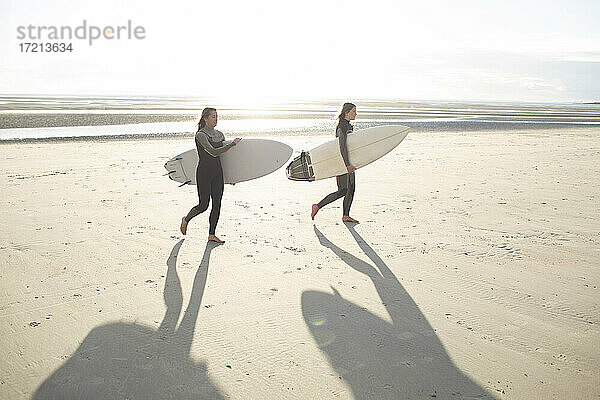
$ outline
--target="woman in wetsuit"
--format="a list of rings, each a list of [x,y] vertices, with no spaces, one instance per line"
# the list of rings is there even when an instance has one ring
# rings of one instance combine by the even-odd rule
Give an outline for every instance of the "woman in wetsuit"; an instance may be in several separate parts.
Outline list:
[[[318,211],[326,205],[340,198],[344,197],[343,204],[343,211],[342,222],[349,222],[358,223],[358,221],[349,215],[355,189],[355,176],[354,172],[356,168],[352,166],[349,160],[347,145],[347,135],[353,132],[353,127],[349,121],[354,120],[357,114],[355,105],[351,103],[344,103],[341,111],[338,117],[338,123],[336,129],[336,135],[339,139],[339,143],[340,151],[348,173],[336,177],[338,190],[328,195],[318,203],[312,205],[311,216],[313,220]]]
[[[197,188],[199,200],[199,204],[193,207],[186,216],[182,218],[180,230],[183,235],[186,235],[188,223],[191,219],[207,210],[209,202],[212,199],[212,206],[209,221],[210,223],[208,241],[213,241],[219,243],[225,243],[215,235],[216,227],[219,218],[221,202],[224,186],[223,173],[220,161],[219,155],[224,153],[239,142],[242,138],[237,138],[227,145],[222,145],[225,139],[224,134],[214,128],[217,124],[218,117],[216,109],[208,107],[203,110],[198,126],[198,130],[195,136],[195,141],[199,158],[199,161],[196,173]]]

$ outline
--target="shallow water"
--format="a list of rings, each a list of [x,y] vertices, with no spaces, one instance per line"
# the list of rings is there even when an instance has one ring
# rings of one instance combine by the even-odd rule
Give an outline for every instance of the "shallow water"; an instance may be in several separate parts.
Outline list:
[[[208,104],[216,106],[220,117],[218,128],[228,136],[296,136],[330,134],[335,126],[335,115],[342,101],[305,101],[265,104],[242,105],[198,98],[136,97],[34,97],[0,96],[0,141],[122,137],[133,138],[187,136],[195,132],[195,124],[201,109]],[[494,130],[545,129],[557,129],[600,125],[600,104],[566,104],[423,102],[365,100],[356,102],[359,115],[354,124],[357,129],[384,124],[402,124],[410,126],[413,132],[429,132],[442,131],[461,132]]]

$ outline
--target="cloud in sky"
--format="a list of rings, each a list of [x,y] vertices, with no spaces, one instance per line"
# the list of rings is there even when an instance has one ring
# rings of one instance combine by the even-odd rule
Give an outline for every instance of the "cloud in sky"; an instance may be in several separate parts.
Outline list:
[[[150,94],[211,96],[251,98],[278,97],[379,97],[413,99],[546,101],[551,102],[599,100],[600,95],[600,29],[595,25],[600,16],[600,5],[592,1],[577,1],[554,5],[539,1],[499,2],[495,3],[471,1],[407,3],[383,0],[334,2],[309,0],[302,2],[261,1],[245,2],[120,2],[109,0],[100,3],[31,1],[26,3],[14,0],[2,2],[0,16],[0,42],[6,51],[0,64],[0,93]],[[130,20],[146,29],[146,40],[98,41],[91,46],[84,42],[74,42],[75,52],[68,54],[24,54],[19,52],[16,28],[20,25],[80,25],[84,19],[98,26],[124,24]]]

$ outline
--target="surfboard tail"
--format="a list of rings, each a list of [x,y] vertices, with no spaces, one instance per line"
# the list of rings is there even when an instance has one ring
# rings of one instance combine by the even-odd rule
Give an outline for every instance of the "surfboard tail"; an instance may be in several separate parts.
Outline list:
[[[302,151],[300,155],[290,162],[286,169],[286,175],[289,180],[302,181],[314,181],[315,177],[311,162],[310,153]]]

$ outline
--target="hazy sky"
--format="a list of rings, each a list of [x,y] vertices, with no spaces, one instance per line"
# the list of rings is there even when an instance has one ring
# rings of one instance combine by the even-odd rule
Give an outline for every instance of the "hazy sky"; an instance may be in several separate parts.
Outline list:
[[[3,48],[0,63],[0,94],[120,94],[215,96],[234,101],[255,101],[291,98],[370,98],[525,101],[546,102],[600,101],[600,1],[422,1],[332,1],[326,0],[278,1],[247,0],[243,1],[94,1],[0,0],[0,42]],[[44,41],[73,43],[72,53],[21,53],[19,43],[32,41],[17,39],[17,26],[81,26],[83,21],[99,27],[126,25],[130,19],[134,26],[143,26],[146,34],[143,40],[97,40],[90,46],[86,40]]]

